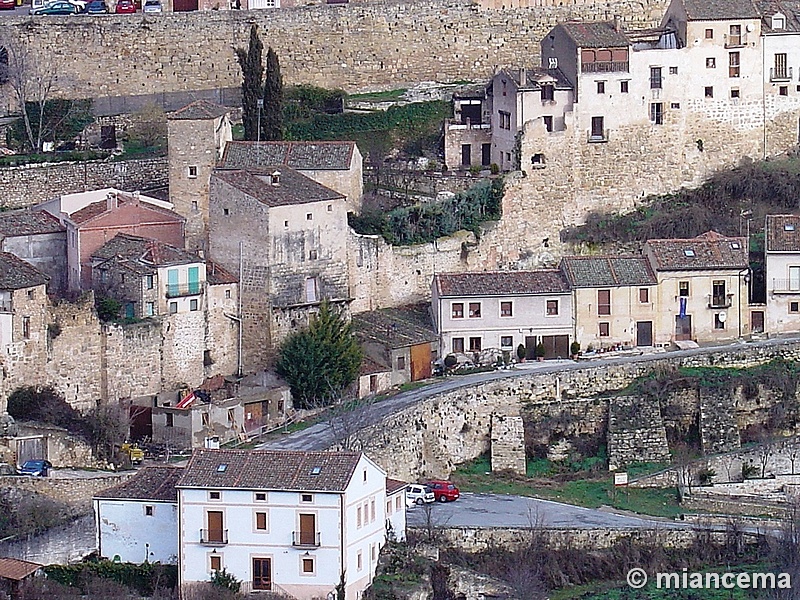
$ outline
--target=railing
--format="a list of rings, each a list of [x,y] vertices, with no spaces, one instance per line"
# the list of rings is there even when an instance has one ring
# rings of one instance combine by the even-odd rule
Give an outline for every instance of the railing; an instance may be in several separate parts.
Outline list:
[[[215,546],[220,545],[226,545],[228,542],[228,530],[218,530],[200,529],[200,544]]]
[[[609,129],[604,129],[601,136],[591,131],[587,131],[587,141],[590,143],[601,143],[608,142],[609,138]]]
[[[789,66],[789,67],[780,68],[778,69],[774,68],[770,68],[770,82],[785,81],[791,81],[793,74],[793,67]]]
[[[300,532],[294,531],[292,538],[292,545],[298,547],[320,547],[320,532]]]
[[[725,299],[715,299],[711,300],[708,304],[708,309],[726,309],[732,307],[732,302],[730,298]]]
[[[486,130],[491,129],[491,124],[481,122],[473,123],[468,118],[465,123],[459,120],[446,120],[448,130]]]
[[[171,284],[167,284],[167,297],[171,298],[194,295],[199,295],[201,292],[201,287],[199,282],[191,282],[193,283]]]
[[[771,292],[775,293],[792,294],[800,294],[800,282],[796,279],[772,279]]]
[[[747,38],[746,34],[736,35],[732,36],[728,34],[723,35],[725,49],[726,48],[737,48],[746,46],[747,42]]]
[[[619,72],[628,72],[629,68],[629,61],[596,61],[594,62],[582,63],[581,68],[581,73],[596,73]]]

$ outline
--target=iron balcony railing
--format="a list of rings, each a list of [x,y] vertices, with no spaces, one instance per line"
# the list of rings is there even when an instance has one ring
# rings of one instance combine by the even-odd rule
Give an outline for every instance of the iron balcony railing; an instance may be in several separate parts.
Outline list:
[[[582,63],[581,68],[582,73],[596,73],[619,72],[629,72],[629,61],[596,61],[592,62]]]
[[[773,278],[772,281],[771,290],[773,293],[796,294],[800,294],[800,280],[794,279],[779,279]]]
[[[226,545],[228,542],[228,530],[218,530],[200,529],[200,544],[215,546],[218,545]]]
[[[320,547],[320,532],[311,532],[301,531],[303,532],[294,531],[292,538],[292,545],[296,547]]]
[[[167,297],[171,298],[194,295],[199,295],[201,292],[201,287],[200,282],[189,282],[191,283],[171,284],[167,284]]]
[[[792,80],[793,76],[793,67],[789,66],[790,67],[778,68],[770,68],[770,82],[786,81],[787,82]]]

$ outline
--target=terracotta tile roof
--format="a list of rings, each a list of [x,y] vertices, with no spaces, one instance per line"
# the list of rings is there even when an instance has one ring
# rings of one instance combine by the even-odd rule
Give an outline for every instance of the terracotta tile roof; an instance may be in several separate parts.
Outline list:
[[[33,574],[44,565],[14,558],[0,557],[0,578],[20,581]]]
[[[714,231],[710,231],[695,238],[685,239],[648,240],[645,245],[645,250],[653,259],[653,268],[657,271],[711,269],[743,269],[748,267],[749,261],[746,239],[739,237],[725,237]]]
[[[125,259],[138,262],[147,266],[167,266],[185,264],[200,263],[204,262],[202,258],[189,252],[157,240],[150,239],[123,233],[119,233],[92,254],[92,260]]]
[[[628,47],[630,43],[625,33],[616,29],[613,21],[597,21],[593,22],[571,21],[557,25],[556,29],[561,28],[575,43],[579,48],[601,48]]]
[[[760,14],[752,0],[682,0],[687,16],[690,21],[720,20],[737,19],[759,18]]]
[[[12,254],[4,252],[0,252],[0,290],[14,290],[28,288],[46,284],[50,278],[25,261]]]
[[[349,484],[361,456],[359,452],[332,452],[217,450],[200,449],[194,451],[182,477],[178,483],[177,488],[227,488],[257,490],[343,492]]]
[[[226,270],[220,265],[210,260],[206,260],[206,277],[209,285],[233,284],[238,282],[238,278]]]
[[[186,106],[168,115],[168,119],[175,120],[203,120],[214,119],[229,113],[231,109],[206,100],[201,99],[193,102]]]
[[[284,165],[300,170],[346,170],[350,168],[355,147],[355,141],[322,141],[306,142],[302,141],[278,142],[233,141],[226,144],[220,167],[224,169],[240,169],[263,168],[276,165]]]
[[[55,233],[65,231],[65,228],[56,217],[45,211],[30,211],[25,210],[0,213],[0,236],[4,236],[8,237]]]
[[[96,202],[92,203],[81,209],[70,214],[69,219],[77,225],[82,225],[95,218],[108,212],[108,204],[106,200]],[[174,221],[179,222],[185,219],[173,211],[147,203],[143,202],[138,204],[138,207],[143,214],[157,214],[160,221]],[[135,201],[132,198],[118,194],[117,200],[120,207]]]
[[[547,69],[540,67],[534,67],[526,70],[526,84],[523,88],[539,89],[541,86],[541,81],[551,81],[555,78],[555,87],[558,89],[572,89],[572,85],[560,69]],[[519,87],[520,81],[520,71],[508,69],[503,72],[514,81]]]
[[[212,177],[223,181],[261,202],[269,206],[281,206],[344,199],[343,195],[319,183],[291,168],[284,166],[272,166],[256,173],[252,170],[222,170],[218,169],[213,172]],[[275,185],[271,183],[271,173],[280,172],[279,184]]]
[[[386,477],[386,496],[391,495],[406,488],[409,484],[403,481],[390,478]]]
[[[499,296],[565,293],[570,290],[568,282],[561,271],[556,269],[542,269],[538,270],[464,273],[442,273],[435,276],[435,284],[438,288],[440,297],[495,296]]]
[[[562,258],[562,268],[572,287],[604,287],[627,286],[647,286],[656,284],[657,280],[646,258],[639,256],[571,256]]]
[[[389,348],[396,349],[424,343],[437,341],[438,337],[430,317],[429,306],[425,304],[372,311],[355,314],[352,318],[353,330],[355,334],[362,342],[367,341],[375,342]]]
[[[98,492],[94,497],[98,499],[117,499],[146,500],[170,502],[177,502],[177,493],[175,486],[183,473],[183,467],[158,465],[143,467],[133,476],[122,483]]]
[[[800,252],[800,216],[794,215],[767,215],[766,219],[765,246],[766,252]]]
[[[771,33],[800,32],[800,0],[763,0],[757,3],[762,16],[762,32],[767,33]],[[772,29],[772,16],[777,13],[781,13],[786,17],[783,29]]]

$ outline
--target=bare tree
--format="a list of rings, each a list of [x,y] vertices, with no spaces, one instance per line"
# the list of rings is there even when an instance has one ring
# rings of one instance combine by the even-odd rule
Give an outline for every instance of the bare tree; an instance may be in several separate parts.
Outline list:
[[[795,475],[795,466],[797,461],[800,456],[800,445],[797,438],[794,437],[784,441],[781,445],[781,449],[788,459],[789,459],[791,467],[791,475]]]
[[[760,437],[760,442],[755,451],[758,457],[760,468],[760,474],[761,478],[766,477],[766,469],[771,458],[775,451],[775,445],[768,433],[764,432]]]
[[[334,445],[344,450],[363,451],[372,445],[376,432],[364,421],[364,410],[375,402],[375,396],[367,396],[363,398],[358,398],[353,395],[343,395],[334,404],[328,407],[326,423],[331,433]]]

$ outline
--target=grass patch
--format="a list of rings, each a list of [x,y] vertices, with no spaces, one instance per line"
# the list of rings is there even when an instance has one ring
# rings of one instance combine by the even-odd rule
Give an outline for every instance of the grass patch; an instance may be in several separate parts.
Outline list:
[[[357,94],[352,94],[348,95],[348,101],[363,102],[375,102],[394,101],[402,99],[407,90],[408,89],[403,88],[399,89]]]

